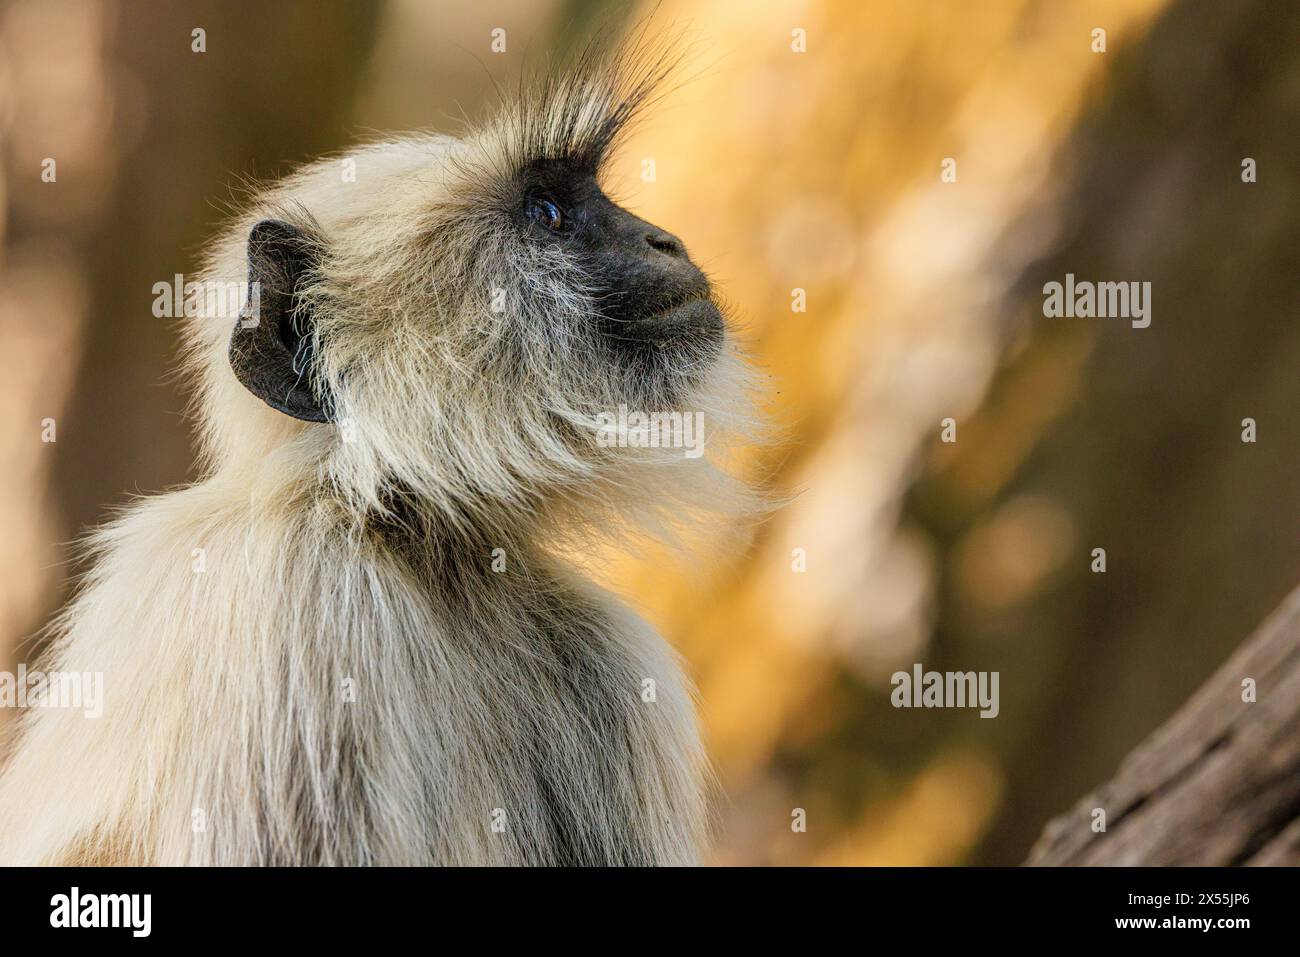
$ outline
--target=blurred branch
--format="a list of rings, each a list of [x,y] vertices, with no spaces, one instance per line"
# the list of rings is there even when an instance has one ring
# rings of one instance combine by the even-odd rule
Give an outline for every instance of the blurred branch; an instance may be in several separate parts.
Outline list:
[[[1300,865],[1300,589],[1296,589],[1231,659],[1170,720],[1127,757],[1116,776],[1048,825],[1026,863],[1039,865]],[[1106,832],[1094,833],[1090,824],[1098,807],[1107,813]],[[1253,679],[1259,700],[1243,701],[1245,679]]]

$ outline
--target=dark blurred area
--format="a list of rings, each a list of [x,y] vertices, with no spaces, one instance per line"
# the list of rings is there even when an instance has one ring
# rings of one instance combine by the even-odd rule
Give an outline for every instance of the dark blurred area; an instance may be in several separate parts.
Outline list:
[[[682,651],[701,692],[702,722],[724,786],[717,863],[1018,863],[1046,821],[1091,787],[1186,698],[1300,579],[1300,314],[1300,6],[1290,0],[919,3],[562,2],[106,2],[11,0],[0,4],[0,496],[0,668],[32,658],[37,631],[69,593],[68,544],[117,505],[195,478],[175,322],[152,315],[153,285],[195,270],[202,247],[251,184],[379,131],[458,127],[525,72],[641,15],[691,40],[691,68],[611,169],[612,188],[637,212],[681,235],[723,288],[772,386],[769,407],[788,436],[782,447],[754,450],[742,464],[796,494],[745,550],[703,569],[660,555],[619,561],[610,576]],[[999,671],[1000,715],[890,708],[890,674],[920,661],[929,669]],[[1069,273],[1086,280],[1151,282],[1152,323],[1043,317],[1043,285]],[[807,810],[807,833],[790,830],[793,808]],[[943,419],[954,419],[957,442],[940,441]],[[1093,549],[1106,549],[1106,572],[1092,572]],[[1244,418],[1257,423],[1257,442],[1241,441]],[[794,289],[806,291],[807,312],[790,310]],[[1242,182],[1243,159],[1254,159],[1258,181]],[[652,155],[658,180],[639,177]]]
[[[1026,717],[1022,725],[1001,724],[1008,756],[1006,796],[980,854],[983,861],[1014,864],[1025,856],[1020,821],[1040,821],[1078,796],[1078,781],[1101,781],[1113,771],[1117,757],[1161,723],[1300,580],[1300,313],[1296,282],[1300,272],[1300,5],[1201,2],[1174,4],[1139,45],[1124,49],[1061,151],[1072,167],[1065,204],[1069,224],[1057,248],[1030,266],[1008,302],[1012,348],[970,426],[976,441],[947,455],[936,448],[928,472],[909,497],[909,519],[955,551],[937,608],[935,643],[956,662],[993,643],[1017,662],[1018,681],[1007,684],[1006,704]],[[1081,277],[1141,278],[1153,283],[1155,321],[1143,331],[1101,321],[1053,324],[1041,318],[1041,288],[1069,271]],[[1037,591],[1017,601],[994,601],[977,585],[991,563],[984,553],[977,573],[963,569],[963,544],[983,539],[1014,563],[1034,548],[1035,522],[1051,524],[1054,511],[1072,528],[1072,559]],[[1017,435],[1024,448],[1001,463],[995,479],[977,451],[981,436]],[[1107,572],[1094,575],[1085,556],[1094,546],[1107,549]],[[1244,157],[1270,172],[1251,185],[1241,182]],[[1252,445],[1241,442],[1245,417],[1269,432]],[[1042,403],[1039,388],[1067,394],[1067,402]]]

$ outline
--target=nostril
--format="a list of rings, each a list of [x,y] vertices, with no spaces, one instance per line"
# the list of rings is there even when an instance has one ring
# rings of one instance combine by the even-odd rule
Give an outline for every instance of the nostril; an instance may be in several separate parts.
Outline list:
[[[672,256],[680,258],[685,255],[684,249],[679,241],[674,237],[665,233],[647,233],[645,237],[647,243],[656,250]]]

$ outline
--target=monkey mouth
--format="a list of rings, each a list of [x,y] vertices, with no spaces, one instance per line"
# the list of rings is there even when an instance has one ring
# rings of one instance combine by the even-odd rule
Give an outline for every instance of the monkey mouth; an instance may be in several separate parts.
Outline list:
[[[663,344],[681,339],[697,340],[703,343],[720,343],[724,332],[724,321],[721,312],[711,298],[699,297],[666,308],[642,320],[644,338]]]
[[[686,295],[664,307],[605,328],[608,343],[619,365],[636,372],[642,384],[671,380],[685,384],[704,374],[723,351],[726,336],[724,316],[709,295]],[[653,400],[662,402],[663,396],[656,393]]]

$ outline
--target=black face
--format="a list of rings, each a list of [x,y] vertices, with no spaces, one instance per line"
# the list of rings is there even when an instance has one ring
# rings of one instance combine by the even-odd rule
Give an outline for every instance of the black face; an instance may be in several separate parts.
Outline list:
[[[599,332],[612,350],[627,358],[653,363],[669,345],[698,359],[713,357],[724,339],[723,317],[711,300],[708,278],[695,266],[678,238],[617,206],[602,192],[593,177],[562,162],[548,161],[526,170],[522,216],[527,228],[540,240],[566,244],[582,264],[599,301]]]

